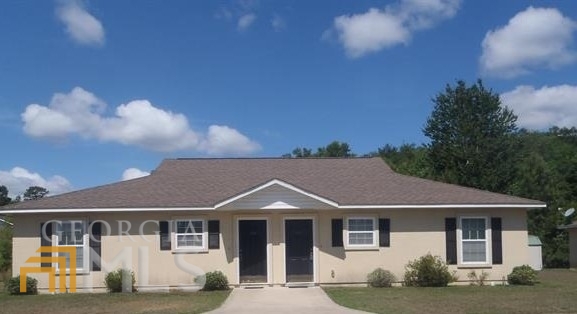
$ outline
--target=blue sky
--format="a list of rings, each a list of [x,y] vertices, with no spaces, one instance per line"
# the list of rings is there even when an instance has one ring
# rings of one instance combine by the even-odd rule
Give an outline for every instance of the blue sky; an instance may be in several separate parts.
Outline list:
[[[473,83],[478,77],[502,97],[503,102],[519,115],[518,125],[531,129],[577,125],[577,4],[573,1],[484,1],[460,0],[316,1],[7,1],[0,3],[0,37],[3,43],[0,53],[0,124],[4,150],[0,163],[0,185],[7,185],[12,195],[20,193],[29,185],[43,185],[54,194],[140,176],[155,168],[164,157],[280,156],[296,147],[317,148],[335,140],[348,142],[356,153],[367,153],[387,144],[426,143],[421,130],[433,106],[431,98],[458,79]]]

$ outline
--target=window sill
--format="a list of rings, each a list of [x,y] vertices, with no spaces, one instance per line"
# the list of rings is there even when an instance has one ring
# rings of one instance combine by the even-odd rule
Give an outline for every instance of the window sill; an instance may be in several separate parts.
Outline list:
[[[75,274],[77,276],[87,275],[91,272],[89,271],[81,270],[77,270]],[[70,271],[68,270],[63,274],[59,271],[57,270],[55,273],[56,276],[61,276],[63,275],[70,276]]]
[[[376,246],[347,246],[343,249],[345,249],[345,251],[378,251],[380,247]]]
[[[457,267],[459,269],[490,269],[494,266],[492,264],[480,263],[477,263],[473,264],[458,264]]]
[[[208,253],[208,249],[201,248],[197,249],[178,249],[172,250],[172,254],[195,254],[204,253]]]

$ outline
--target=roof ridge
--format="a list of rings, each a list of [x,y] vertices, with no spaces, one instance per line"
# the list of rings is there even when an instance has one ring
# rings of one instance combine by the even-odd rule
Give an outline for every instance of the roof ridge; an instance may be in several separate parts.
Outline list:
[[[365,156],[343,157],[319,157],[313,156],[315,157],[188,157],[168,158],[164,160],[316,160],[347,160],[364,159],[381,158],[377,156]]]

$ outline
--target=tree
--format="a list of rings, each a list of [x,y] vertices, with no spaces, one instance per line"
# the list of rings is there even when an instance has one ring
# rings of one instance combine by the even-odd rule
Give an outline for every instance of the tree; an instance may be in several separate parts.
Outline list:
[[[351,151],[349,144],[345,142],[333,141],[325,147],[321,147],[317,149],[316,155],[319,157],[354,157],[355,155]]]
[[[8,195],[8,190],[6,186],[2,185],[0,187],[0,206],[3,206],[11,203],[12,201],[12,200]]]
[[[357,156],[353,153],[352,154],[349,144],[345,142],[334,141],[327,145],[323,147],[319,147],[315,153],[312,152],[312,149],[308,148],[304,148],[298,147],[293,150],[291,154],[286,154],[282,157],[304,158],[311,157],[353,157]]]
[[[0,223],[0,273],[8,271],[11,267],[12,259],[12,226],[4,223]]]
[[[27,201],[28,200],[34,200],[42,198],[48,194],[49,192],[46,188],[38,186],[31,186],[24,192],[23,196],[23,200]]]
[[[312,151],[311,149],[296,147],[292,152],[292,156],[296,157],[297,158],[311,157],[312,155]],[[290,157],[290,154],[289,155]]]
[[[397,148],[397,147],[388,144],[378,149],[378,153],[368,154],[371,156],[379,156],[384,159],[391,168],[397,172],[402,174],[424,178],[431,178],[431,169],[428,158],[427,159],[428,150],[426,146],[417,146],[414,144],[404,144]]]
[[[515,143],[512,136],[516,129],[516,116],[512,111],[501,105],[499,95],[484,87],[480,79],[476,84],[468,87],[464,81],[458,81],[455,87],[447,85],[444,92],[439,94],[433,99],[434,109],[423,130],[424,134],[431,139],[428,156],[431,163],[433,174],[437,179],[451,183],[499,192],[506,191],[514,172]]]

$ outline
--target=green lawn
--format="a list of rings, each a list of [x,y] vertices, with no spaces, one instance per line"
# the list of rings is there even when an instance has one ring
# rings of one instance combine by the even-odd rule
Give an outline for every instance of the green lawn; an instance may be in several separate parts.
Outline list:
[[[328,295],[337,303],[347,307],[377,313],[577,313],[577,270],[546,270],[539,273],[540,283],[534,286],[485,286],[481,287],[465,286],[455,286],[443,288],[415,288],[409,287],[387,288],[350,288],[338,287],[324,288]]]
[[[131,313],[202,313],[216,308],[224,302],[231,291],[215,291],[213,292],[167,293],[143,293],[123,294],[93,293],[95,294],[82,293],[70,294],[9,296],[5,292],[0,293],[0,313],[120,313],[124,314]]]

